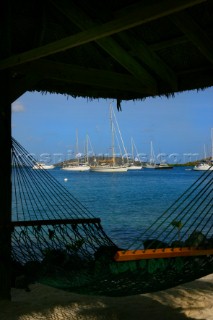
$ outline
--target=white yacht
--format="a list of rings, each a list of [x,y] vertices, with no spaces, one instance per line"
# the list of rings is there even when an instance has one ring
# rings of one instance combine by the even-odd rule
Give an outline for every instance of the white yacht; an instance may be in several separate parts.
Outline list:
[[[40,169],[44,169],[49,170],[54,168],[54,165],[48,165],[44,163],[36,163],[33,167],[33,169],[37,169],[35,170]]]
[[[137,165],[136,163],[140,161],[140,159],[138,159],[136,160],[137,155],[138,157],[138,152],[135,144],[133,138],[131,138],[132,155],[132,161],[127,168],[127,170],[140,170],[142,169],[142,165]],[[134,153],[134,149],[136,152],[136,158],[134,154]]]
[[[86,163],[80,163],[80,158],[81,154],[79,153],[78,146],[78,130],[76,130],[76,154],[77,162],[66,165],[65,165],[61,168],[62,170],[78,172],[88,171],[90,170],[90,166]]]
[[[142,168],[142,166],[140,165],[136,166],[138,165],[130,164],[127,168],[127,170],[141,170]]]
[[[80,164],[80,163],[76,165],[71,165],[65,166],[61,168],[62,170],[79,172],[88,171],[90,170],[90,166],[86,164]]]
[[[147,162],[144,166],[144,168],[151,169],[155,169],[157,165],[156,164],[155,156],[154,151],[153,145],[151,140],[151,145],[150,158],[149,162]]]
[[[204,162],[200,163],[198,165],[194,166],[193,170],[198,171],[200,171],[213,170],[213,163],[212,165]]]
[[[213,128],[211,128],[211,142],[212,146],[211,147],[212,151],[211,160],[208,162],[204,161],[195,166],[194,166],[193,170],[198,171],[202,171],[213,170]],[[205,147],[204,145],[204,158],[206,158],[206,154]]]
[[[161,164],[156,164],[155,167],[155,169],[173,169],[173,166],[170,165],[166,163],[159,163]]]
[[[90,169],[91,171],[96,172],[100,172],[105,173],[110,172],[108,173],[119,172],[126,172],[128,168],[124,166],[120,166],[112,165],[113,166],[107,165],[102,165],[104,166],[99,165],[97,166],[91,166]]]
[[[112,106],[110,102],[110,122],[111,126],[112,142],[112,164],[108,164],[96,165],[90,167],[90,170],[94,172],[102,172],[107,173],[107,172],[111,173],[116,172],[127,172],[127,166],[121,165],[116,164],[115,153],[114,139],[115,139],[114,135],[115,133],[115,129],[113,119],[115,119],[115,123],[118,129],[118,130],[120,134],[120,129],[119,129],[117,121],[115,117],[115,114]],[[122,142],[123,144],[123,140],[121,138]],[[126,149],[125,152],[126,154]],[[124,145],[123,146],[124,148]]]
[[[144,166],[144,168],[153,169],[155,169],[157,165],[154,163],[146,163]]]

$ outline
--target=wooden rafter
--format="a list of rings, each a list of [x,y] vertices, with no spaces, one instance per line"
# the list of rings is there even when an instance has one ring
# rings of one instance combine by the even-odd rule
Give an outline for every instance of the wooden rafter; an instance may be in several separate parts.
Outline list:
[[[85,84],[89,86],[93,86],[107,88],[111,89],[124,90],[144,94],[156,94],[155,88],[150,86],[149,88],[142,86],[133,76],[102,70],[98,70],[90,68],[86,68],[78,67],[73,65],[55,62],[48,60],[44,60],[42,59],[30,64],[27,64],[21,67],[16,67],[14,71],[26,74],[33,74],[34,76],[41,77],[48,79],[56,80],[65,82],[70,83],[74,83]]]
[[[115,13],[116,18],[120,18],[125,15],[131,15],[135,12],[143,12],[143,16],[147,20],[143,22],[146,23],[172,14],[183,10],[207,1],[209,0],[198,1],[194,0],[174,0],[172,1],[168,0],[158,1],[152,2],[150,5],[149,1],[145,2],[148,4],[145,4],[143,0],[136,2],[136,3],[123,8],[119,11]]]
[[[187,43],[191,41],[186,35],[183,35],[181,36],[167,40],[158,42],[153,44],[149,45],[149,47],[152,51],[156,51],[167,48],[176,46]],[[209,36],[211,37],[213,36],[212,32],[210,32]]]
[[[189,42],[189,39],[185,36],[179,36],[181,37],[173,38],[168,40],[162,41],[149,45],[149,47],[152,51],[156,51],[167,48],[172,47]]]
[[[156,83],[153,77],[132,57],[114,40],[110,36],[96,41],[97,44],[114,59],[143,84],[147,86],[156,86]],[[99,28],[99,24],[95,23],[89,16],[78,7],[72,3],[72,7],[68,5],[67,1],[61,0],[60,3],[58,1],[57,3],[52,0],[51,1],[58,10],[83,31],[89,28],[95,27]]]
[[[200,51],[213,65],[213,42],[206,34],[202,29],[193,19],[190,15],[185,12],[181,12],[181,13],[173,15],[171,19],[177,26],[188,38]]]
[[[137,26],[157,19],[160,17],[164,17],[187,8],[206,1],[207,0],[179,0],[177,1],[165,0],[160,2],[153,5],[147,7],[142,10],[138,10],[139,7],[120,15],[119,17],[104,24],[98,27],[94,27],[71,36],[66,37],[62,39],[28,51],[8,58],[0,62],[0,70],[6,69],[18,65],[35,60],[60,52],[94,41],[98,40],[111,35]]]
[[[118,35],[126,45],[128,45],[131,49],[136,55],[139,60],[140,60],[150,68],[156,74],[164,81],[174,90],[177,90],[177,79],[175,74],[171,68],[167,66],[167,65],[162,59],[158,57],[158,55],[149,48],[149,46],[140,39],[140,42],[135,39],[133,34],[131,36],[126,33],[123,32],[118,34]]]

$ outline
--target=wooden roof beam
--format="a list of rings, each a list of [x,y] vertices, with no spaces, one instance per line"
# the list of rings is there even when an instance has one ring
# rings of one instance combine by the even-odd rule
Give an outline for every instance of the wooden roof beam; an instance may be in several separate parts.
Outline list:
[[[72,83],[73,82],[90,86],[90,85],[106,88],[116,89],[124,91],[128,91],[142,94],[148,94],[152,95],[157,93],[153,87],[148,88],[140,84],[133,76],[109,71],[78,67],[68,64],[60,63],[48,60],[41,60],[43,59],[19,67],[14,68],[14,71],[18,73],[31,74],[35,77],[40,77],[48,79],[51,79],[68,82]]]
[[[156,51],[171,47],[173,47],[179,45],[184,44],[190,41],[189,40],[185,35],[179,37],[154,43],[154,44],[149,45],[149,47],[152,51]]]
[[[191,16],[185,12],[182,12],[178,14],[172,15],[171,19],[176,25],[200,51],[213,65],[213,42],[197,23],[193,20]]]
[[[178,37],[163,41],[157,42],[153,44],[149,45],[149,47],[152,51],[156,51],[171,47],[172,47],[183,44],[188,43],[191,41],[185,34],[183,35]],[[207,35],[210,37],[212,37],[213,35],[213,33],[211,32]]]
[[[153,86],[157,87],[156,81],[154,79],[147,71],[145,68],[144,68],[132,57],[114,40],[110,36],[96,41],[97,44],[114,59],[143,84],[147,86]],[[52,0],[50,0],[55,7],[65,16],[82,30],[85,30],[94,27],[99,27],[99,24],[95,23],[89,16],[73,3],[68,2],[73,4],[69,6],[66,0],[61,0],[60,3],[58,1],[57,3]]]
[[[177,1],[165,0],[142,9],[140,11],[138,6],[133,10],[131,12],[127,12],[119,17],[102,25],[98,27],[94,27],[71,36],[66,37],[62,39],[28,51],[8,58],[0,61],[0,70],[6,69],[18,65],[22,64],[42,58],[60,52],[94,41],[98,40],[111,35],[137,26],[159,18],[159,17],[163,17],[179,11],[191,6],[207,1],[205,0],[179,0]]]
[[[128,35],[127,32],[123,32],[118,34],[118,35],[126,45],[128,45],[131,50],[138,58],[140,60],[150,68],[156,74],[164,81],[175,91],[176,91],[178,86],[177,82],[177,78],[175,74],[171,68],[154,52],[149,48],[149,46],[140,39],[140,42],[136,40],[133,35]]]
[[[116,12],[116,17],[118,18],[123,16],[124,15],[131,15],[135,12],[141,12],[146,20],[145,23],[173,14],[199,4],[207,1],[209,0],[203,0],[199,1],[195,0],[171,0],[173,1],[168,0],[152,1],[151,4],[147,0],[146,5],[143,0],[140,0],[134,4],[127,6]],[[154,15],[156,17],[153,19]]]

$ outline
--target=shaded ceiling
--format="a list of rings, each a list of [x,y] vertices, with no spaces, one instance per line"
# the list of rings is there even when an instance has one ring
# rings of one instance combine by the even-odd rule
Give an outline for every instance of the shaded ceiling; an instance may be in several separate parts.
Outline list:
[[[9,75],[11,90],[11,103],[26,91],[46,91],[90,98],[111,98],[119,100],[142,99],[150,96],[169,95],[174,93],[192,89],[202,89],[213,85],[213,1],[195,0],[145,0],[141,1],[127,0],[109,0],[105,1],[95,0],[24,0],[20,1],[6,0],[1,2],[1,34],[0,70],[5,74]]]

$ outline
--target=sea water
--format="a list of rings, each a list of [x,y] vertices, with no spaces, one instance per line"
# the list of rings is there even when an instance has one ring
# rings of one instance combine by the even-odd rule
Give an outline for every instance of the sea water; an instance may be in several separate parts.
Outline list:
[[[167,170],[144,169],[135,171],[131,170],[123,173],[108,173],[86,172],[74,172],[61,170],[57,167],[49,172],[82,203],[94,216],[100,218],[103,228],[109,237],[120,247],[128,246],[151,224],[178,198],[198,179],[202,172],[194,171],[187,167],[174,167],[173,169]]]

